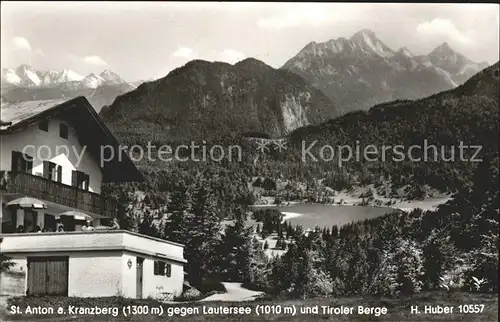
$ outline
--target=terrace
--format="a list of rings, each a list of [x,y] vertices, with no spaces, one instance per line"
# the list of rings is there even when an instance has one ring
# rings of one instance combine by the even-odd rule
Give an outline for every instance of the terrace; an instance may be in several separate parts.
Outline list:
[[[183,263],[187,262],[183,257],[183,245],[176,243],[124,230],[100,230],[89,232],[62,232],[28,233],[0,234],[0,239],[3,239],[1,246],[2,253],[9,254],[50,252],[51,253],[93,251],[114,251],[118,250],[144,254]]]

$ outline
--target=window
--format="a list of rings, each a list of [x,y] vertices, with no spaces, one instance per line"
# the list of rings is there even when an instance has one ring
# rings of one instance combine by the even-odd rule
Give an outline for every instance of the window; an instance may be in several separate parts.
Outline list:
[[[165,273],[166,277],[171,277],[171,264],[166,264],[165,267]]]
[[[59,134],[61,138],[68,139],[68,126],[66,124],[62,123],[60,123],[60,125]]]
[[[72,171],[72,186],[74,186],[84,190],[89,190],[89,175],[85,174],[84,172],[78,171]]]
[[[162,261],[154,261],[154,275],[158,275],[162,276],[171,277],[171,264],[166,263]]]
[[[53,181],[60,182],[62,181],[62,166],[61,166],[49,161],[43,161],[43,168],[44,166],[43,173],[43,177],[47,179],[49,179]]]
[[[32,172],[33,164],[33,158],[30,156],[17,151],[12,151],[12,155],[11,166],[12,171],[17,172],[31,173]]]
[[[38,126],[40,130],[47,132],[48,132],[49,123],[48,120],[44,120],[40,121]]]

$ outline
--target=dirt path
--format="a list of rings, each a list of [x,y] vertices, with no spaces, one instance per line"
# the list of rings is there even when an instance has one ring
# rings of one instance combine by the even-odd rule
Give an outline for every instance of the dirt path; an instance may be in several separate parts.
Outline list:
[[[249,301],[253,301],[259,295],[263,294],[263,292],[254,291],[243,288],[240,283],[236,283],[224,282],[223,284],[228,292],[220,294],[215,294],[201,300],[199,301],[228,301],[232,302]]]

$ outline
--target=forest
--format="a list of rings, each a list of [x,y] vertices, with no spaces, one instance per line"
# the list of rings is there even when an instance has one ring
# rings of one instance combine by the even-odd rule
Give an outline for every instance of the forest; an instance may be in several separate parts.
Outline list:
[[[499,213],[498,190],[498,102],[498,78],[493,78],[490,69],[486,69],[458,88],[417,101],[397,101],[373,107],[369,112],[355,112],[315,126],[301,128],[287,136],[291,148],[283,153],[272,151],[266,154],[258,153],[252,141],[242,135],[220,136],[209,143],[242,145],[244,157],[243,162],[142,162],[137,165],[146,177],[145,183],[104,186],[104,192],[120,200],[119,222],[124,228],[185,244],[187,281],[202,294],[220,289],[220,281],[241,281],[249,288],[264,290],[271,295],[299,298],[336,295],[358,295],[375,294],[396,296],[428,290],[457,289],[473,292],[498,292],[498,227]],[[253,211],[251,207],[256,201],[255,186],[272,193],[281,180],[303,183],[309,192],[328,187],[339,191],[357,185],[388,183],[394,188],[406,186],[417,188],[427,185],[453,194],[453,200],[433,211],[393,212],[380,217],[339,227],[321,227],[309,232],[282,222],[279,213]],[[480,162],[449,161],[425,162],[347,162],[341,169],[329,163],[305,163],[300,161],[300,141],[315,140],[333,145],[347,144],[358,141],[362,144],[400,144],[405,146],[422,143],[425,138],[434,144],[450,147],[464,141],[466,145],[481,145]],[[274,232],[279,236],[278,248],[285,250],[283,256],[269,257],[264,253],[265,247],[255,236],[267,236]],[[288,199],[305,198],[304,192],[298,194],[289,184]],[[137,191],[144,192],[144,198],[137,198]],[[407,198],[423,197],[416,194]]]

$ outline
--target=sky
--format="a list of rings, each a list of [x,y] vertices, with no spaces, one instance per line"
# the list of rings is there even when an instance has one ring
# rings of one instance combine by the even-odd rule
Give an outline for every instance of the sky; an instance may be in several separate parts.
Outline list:
[[[444,42],[473,61],[493,63],[499,60],[499,6],[495,4],[390,4],[356,3],[315,3],[183,2],[43,2],[1,2],[1,68],[14,68],[21,64],[28,64],[40,70],[69,68],[82,75],[110,69],[129,82],[164,77],[172,70],[193,59],[234,63],[247,57],[254,57],[276,68],[280,67],[311,41],[322,42],[340,37],[348,37],[362,29],[370,29],[393,50],[405,46],[414,54],[426,54]]]

